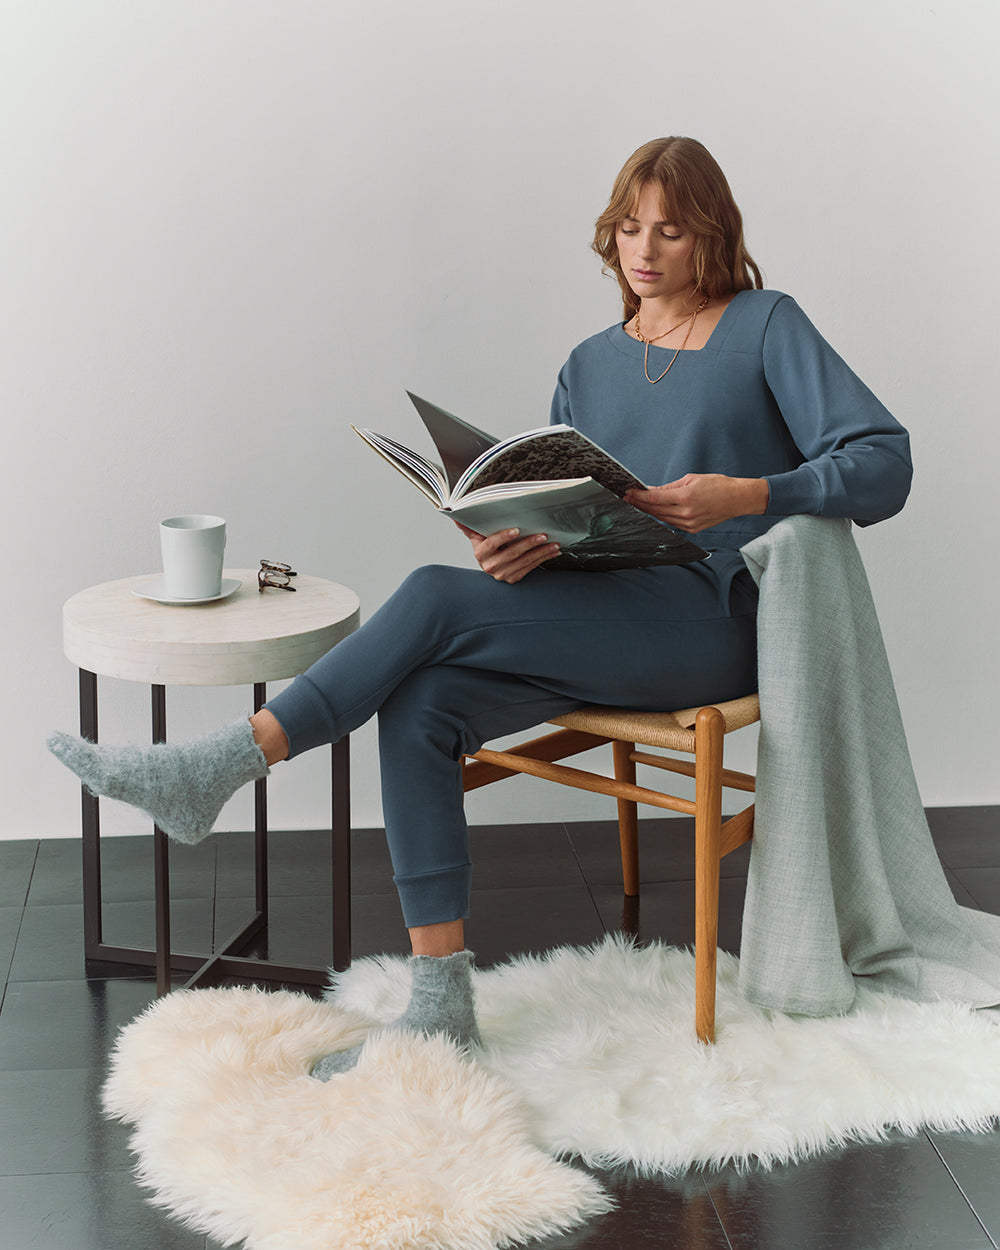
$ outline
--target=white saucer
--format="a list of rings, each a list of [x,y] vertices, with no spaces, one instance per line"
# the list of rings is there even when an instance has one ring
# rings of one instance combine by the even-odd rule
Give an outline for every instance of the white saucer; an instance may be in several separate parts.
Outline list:
[[[204,604],[218,601],[227,598],[237,591],[243,584],[241,579],[223,578],[220,593],[211,597],[193,599],[170,596],[166,591],[164,576],[162,574],[131,589],[134,595],[163,604],[180,606]]]

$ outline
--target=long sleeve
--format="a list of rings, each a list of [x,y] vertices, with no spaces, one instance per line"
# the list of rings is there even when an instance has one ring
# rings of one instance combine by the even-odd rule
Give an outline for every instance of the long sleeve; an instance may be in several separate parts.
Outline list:
[[[572,419],[570,411],[569,394],[564,375],[565,369],[559,373],[550,411],[550,424],[563,424],[572,425]]]
[[[763,339],[764,377],[804,463],[767,476],[770,489],[769,516],[803,514],[851,518],[863,526],[889,517],[901,510],[909,491],[912,473],[908,434],[824,339],[789,296],[778,299],[768,320]]]
[[[906,501],[912,474],[907,433],[825,340],[791,298],[775,290],[745,290],[735,295],[703,348],[679,353],[669,373],[655,386],[647,381],[644,369],[645,348],[617,323],[575,348],[560,373],[552,403],[551,420],[569,424],[601,445],[649,485],[661,485],[689,474],[720,474],[767,479],[771,496],[765,516],[736,517],[697,536],[705,549],[737,548],[764,532],[783,516],[803,514],[849,518],[864,526],[896,514]],[[650,363],[657,377],[674,358],[674,351],[650,347]]]

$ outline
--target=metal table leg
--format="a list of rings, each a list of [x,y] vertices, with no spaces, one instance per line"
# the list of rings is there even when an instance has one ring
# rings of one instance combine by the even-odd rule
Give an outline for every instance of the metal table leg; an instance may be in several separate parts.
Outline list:
[[[85,959],[96,959],[102,943],[101,862],[99,800],[81,786],[83,873],[84,934]],[[94,673],[81,669],[79,674],[80,735],[91,742],[98,742],[97,678]]]
[[[169,879],[169,850],[167,837],[161,829],[154,825],[153,845],[156,973],[157,996],[161,996],[169,992],[171,985],[171,945]],[[166,743],[166,696],[165,687],[161,685],[152,685],[151,692],[152,743],[157,744]]]
[[[351,848],[349,740],[347,736],[331,746],[332,792],[331,858],[333,872],[332,889],[333,941],[333,967],[338,971],[344,971],[351,963]]]
[[[169,992],[174,972],[193,973],[185,987],[208,984],[227,976],[317,986],[326,985],[327,967],[283,965],[239,954],[268,929],[268,838],[266,777],[255,782],[255,913],[211,955],[171,951],[169,879],[169,838],[154,826],[153,851],[154,867],[155,948],[116,946],[103,941],[100,824],[99,800],[82,788],[82,818],[84,950],[86,960],[155,968],[158,996]],[[351,958],[350,819],[349,741],[347,737],[331,746],[332,792],[331,853],[333,870],[333,967],[339,971],[349,966]],[[97,675],[80,669],[80,732],[88,740],[98,742]],[[166,687],[151,687],[152,737],[154,744],[166,741]],[[266,684],[254,685],[254,710],[259,711],[266,699]]]

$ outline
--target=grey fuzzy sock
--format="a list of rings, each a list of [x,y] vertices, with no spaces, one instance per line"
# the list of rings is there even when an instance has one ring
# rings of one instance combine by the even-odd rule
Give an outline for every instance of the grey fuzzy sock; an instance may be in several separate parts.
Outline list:
[[[267,775],[268,768],[248,720],[244,719],[191,741],[139,747],[102,746],[60,731],[47,740],[48,749],[78,776],[91,793],[120,800],[142,809],[168,836],[183,843],[196,844],[210,833],[225,803],[243,784]]]
[[[475,1016],[471,970],[473,954],[466,950],[445,957],[411,956],[413,983],[408,1007],[402,1016],[387,1028],[425,1034],[444,1033],[463,1046],[479,1046],[480,1038]],[[323,1057],[313,1067],[310,1074],[322,1081],[355,1067],[362,1049],[360,1045]]]

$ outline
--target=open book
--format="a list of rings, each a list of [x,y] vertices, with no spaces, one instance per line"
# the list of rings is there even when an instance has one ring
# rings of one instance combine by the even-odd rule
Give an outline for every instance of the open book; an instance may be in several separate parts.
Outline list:
[[[437,449],[442,464],[436,464],[394,440],[368,429],[351,426],[363,439],[422,491],[437,508],[484,535],[515,527],[524,535],[543,533],[561,546],[560,554],[546,563],[543,568],[604,570],[690,562],[708,554],[679,533],[623,501],[622,497],[629,488],[644,486],[638,478],[586,436],[566,425],[551,425],[499,440],[407,391]]]

